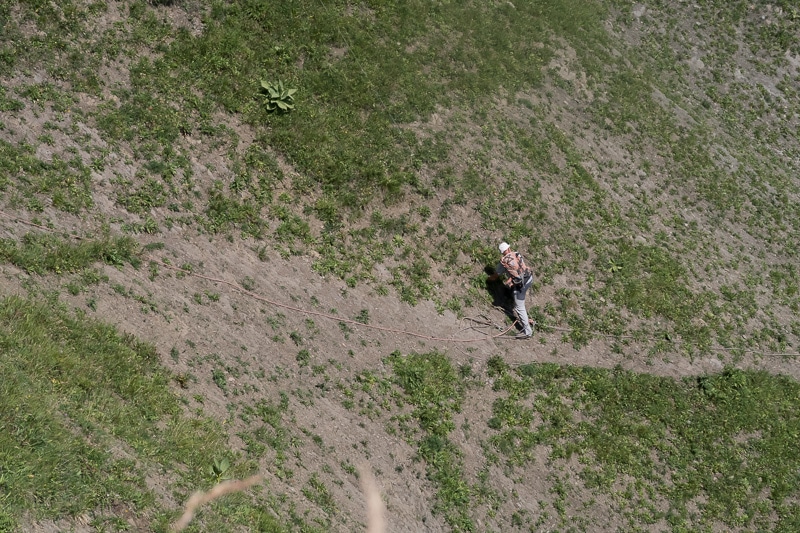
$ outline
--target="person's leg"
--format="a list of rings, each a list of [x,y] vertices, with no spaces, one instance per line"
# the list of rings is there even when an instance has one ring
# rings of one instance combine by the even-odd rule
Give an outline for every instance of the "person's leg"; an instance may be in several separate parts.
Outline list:
[[[526,307],[526,297],[527,289],[531,286],[531,281],[523,286],[520,290],[514,290],[514,308],[518,319],[523,329],[524,334],[528,336],[532,335],[532,327],[529,322]]]

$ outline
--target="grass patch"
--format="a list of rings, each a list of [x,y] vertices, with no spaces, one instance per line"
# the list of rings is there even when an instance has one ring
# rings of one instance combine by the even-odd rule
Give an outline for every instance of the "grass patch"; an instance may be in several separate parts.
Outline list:
[[[584,466],[580,475],[587,488],[610,494],[617,490],[632,491],[631,510],[657,507],[659,498],[668,502],[648,520],[664,520],[676,529],[706,528],[716,523],[728,527],[790,531],[800,521],[800,508],[792,501],[800,488],[799,466],[791,445],[799,429],[800,384],[790,378],[730,368],[719,374],[676,380],[616,370],[612,371],[534,363],[511,369],[496,357],[490,365],[496,389],[504,394],[494,402],[489,426],[495,431],[490,440],[511,465],[525,466],[538,446],[551,447],[550,460],[566,459],[576,454]],[[629,519],[631,528],[645,517],[634,512]]]
[[[169,390],[167,376],[158,369],[158,356],[151,346],[119,334],[111,327],[73,315],[58,306],[46,305],[8,296],[0,301],[0,342],[4,356],[0,364],[4,378],[0,387],[0,403],[2,407],[2,476],[4,492],[3,512],[9,517],[19,517],[30,511],[38,518],[74,517],[86,511],[103,515],[114,505],[126,505],[138,512],[156,509],[154,495],[144,481],[150,464],[159,463],[170,470],[181,464],[189,467],[182,477],[184,484],[198,484],[203,481],[196,473],[212,451],[223,452],[226,440],[219,427],[208,420],[183,418],[180,401]],[[112,448],[124,448],[128,453],[114,454]],[[193,446],[203,443],[204,452]]]
[[[35,154],[35,147],[23,142],[14,144],[0,139],[0,172],[7,177],[0,179],[0,191],[13,182],[15,194],[9,199],[11,203],[24,207],[34,212],[42,212],[45,205],[42,199],[47,198],[56,207],[67,212],[76,213],[91,208],[93,204],[91,189],[90,170],[77,155],[67,159],[55,154],[49,162],[39,159]]]
[[[193,226],[211,239],[252,238],[262,261],[272,246],[284,257],[308,254],[317,273],[343,278],[349,289],[381,279],[374,292],[386,296],[389,287],[410,304],[426,299],[461,316],[492,302],[481,268],[497,261],[496,240],[501,237],[523,251],[536,273],[533,311],[548,345],[551,333],[569,328],[561,340],[580,350],[599,335],[612,337],[615,358],[710,354],[723,347],[735,359],[761,351],[792,353],[800,343],[798,280],[798,81],[792,65],[800,40],[800,18],[793,3],[710,0],[690,5],[657,1],[422,2],[361,3],[137,0],[124,5],[95,2],[20,0],[0,6],[0,186],[6,210],[49,217],[57,225],[62,211],[102,225],[108,218],[106,195],[133,218],[109,220],[124,232],[150,234]],[[582,472],[586,487],[611,493],[627,474],[639,482],[623,488],[633,529],[660,519],[677,529],[712,529],[692,510],[729,528],[792,529],[796,509],[780,487],[794,485],[773,471],[782,458],[770,455],[761,441],[778,431],[766,421],[739,424],[725,401],[756,414],[743,389],[765,406],[778,401],[766,378],[733,372],[695,384],[547,367],[506,368],[492,360],[498,398],[489,424],[495,445],[512,469],[526,464],[540,445],[553,446],[554,461],[577,455],[592,465]],[[397,381],[414,413],[403,422],[438,489],[437,506],[453,529],[476,529],[469,506],[499,499],[485,480],[471,488],[464,481],[460,452],[451,442],[452,424],[464,394],[444,355],[392,357]],[[35,274],[71,274],[64,286],[75,297],[99,280],[96,263],[139,265],[135,241],[104,237],[79,241],[47,234],[0,240],[0,260]],[[274,472],[284,482],[300,471],[298,438],[290,432],[288,404],[257,401],[242,413],[256,423],[244,433],[249,461],[275,456]],[[267,514],[281,505],[265,497],[263,512],[239,494],[236,509],[221,503],[205,519],[206,529],[278,529]],[[98,471],[128,468],[97,451],[79,432],[63,433],[47,418],[33,418],[29,427],[58,435],[71,457],[85,455],[88,466],[68,462],[101,487]],[[266,319],[277,343],[293,340],[297,366],[328,379],[329,366],[314,364],[316,325],[290,328],[281,314]],[[715,455],[704,433],[687,435],[694,422],[636,394],[636,389],[665,397],[711,424],[714,414],[729,416],[711,433],[721,453],[748,458],[736,474],[731,456]],[[295,89],[292,113],[269,113],[258,94],[261,80],[280,80]],[[347,393],[343,405],[372,419],[390,408],[382,383],[363,403]],[[204,375],[231,398],[250,392],[228,383],[236,368],[219,357]],[[566,523],[569,483],[557,475],[552,490],[564,530]],[[320,477],[305,485],[309,503],[333,508]],[[147,299],[120,284],[111,289],[154,309]],[[654,487],[667,492],[668,510],[648,498]],[[193,292],[196,304],[216,302],[219,294]],[[108,505],[78,493],[76,506]],[[290,519],[297,529],[312,528],[292,509]],[[769,482],[752,478],[752,464],[764,469]],[[515,519],[520,528],[531,510],[520,510]],[[367,325],[371,318],[364,309],[354,318]],[[695,466],[683,454],[684,448],[695,449]],[[719,495],[726,474],[731,497]],[[225,457],[215,453],[197,471]],[[313,403],[314,392],[302,393],[302,402]],[[345,341],[354,330],[340,322]],[[142,490],[138,478],[126,490]]]
[[[464,479],[461,451],[448,440],[448,435],[454,428],[453,415],[461,410],[464,392],[458,373],[452,366],[445,355],[437,352],[403,355],[395,351],[390,358],[397,384],[404,390],[408,403],[414,407],[413,416],[419,424],[422,433],[417,443],[419,457],[426,463],[429,475],[437,488],[437,502],[434,509],[442,514],[449,525],[456,531],[472,531],[476,528],[470,514],[471,489]]]
[[[121,266],[128,263],[136,267],[141,263],[137,243],[129,237],[110,237],[98,240],[83,240],[77,241],[50,234],[36,233],[27,233],[19,242],[11,239],[0,239],[0,260],[10,263],[30,273],[42,274],[53,273],[57,274],[80,271],[96,263],[101,262],[117,266]]]
[[[164,8],[140,0],[127,7],[126,19],[87,42],[97,18],[109,15],[108,5],[65,2],[59,15],[35,2],[21,2],[3,14],[7,64],[48,71],[55,81],[23,84],[0,94],[0,105],[11,111],[58,112],[57,128],[76,134],[77,125],[63,116],[80,101],[75,92],[97,93],[88,72],[101,61],[124,62],[130,84],[104,88],[114,93],[84,117],[110,145],[101,149],[88,140],[80,142],[100,173],[124,144],[139,170],[131,180],[111,179],[118,205],[147,219],[124,224],[127,233],[152,233],[195,222],[210,234],[239,230],[243,236],[269,240],[285,258],[313,248],[315,271],[343,278],[350,287],[373,280],[375,263],[395,264],[388,282],[405,302],[434,299],[438,308],[462,312],[463,303],[437,275],[460,276],[491,258],[491,235],[501,234],[526,252],[544,286],[562,274],[607,284],[574,297],[575,310],[558,309],[551,321],[580,330],[567,341],[582,347],[598,332],[623,333],[617,305],[651,323],[666,319],[669,335],[695,346],[683,352],[702,353],[715,343],[734,348],[731,323],[710,318],[719,295],[687,290],[703,283],[689,265],[708,270],[720,254],[712,237],[738,220],[752,236],[779,251],[778,264],[797,255],[797,246],[786,246],[800,217],[790,160],[798,150],[790,130],[768,118],[773,111],[788,118],[796,111],[793,79],[775,74],[775,91],[735,80],[728,71],[738,48],[732,29],[740,24],[754,55],[774,66],[785,60],[776,51],[799,26],[788,6],[763,25],[743,2],[710,2],[697,8],[696,19],[719,21],[707,28],[711,48],[697,76],[687,66],[692,29],[680,26],[676,9],[653,1],[636,8],[614,0],[592,3],[558,0],[522,5],[462,2],[458,6],[411,4],[352,7],[303,1],[268,8],[241,0],[224,4],[200,2],[197,13],[179,4],[166,6],[191,16],[202,11],[202,32],[172,27]],[[10,204],[39,212],[49,203],[74,213],[92,210],[88,167],[69,149],[57,150],[50,162],[36,158],[37,146],[1,141],[0,188],[13,184]],[[268,113],[258,95],[261,80],[280,80],[297,90],[292,113]],[[196,187],[191,143],[199,142],[225,155],[211,168],[215,182],[202,191]],[[686,219],[701,224],[675,241],[655,235],[662,212],[689,208]],[[616,28],[647,28],[636,46],[629,45]],[[647,246],[620,244],[621,235],[646,235]],[[25,23],[41,31],[20,49]],[[247,147],[232,123],[252,127]],[[620,262],[615,276],[603,276],[608,258]],[[464,218],[474,217],[479,232],[462,230]],[[57,145],[55,136],[43,131],[37,142]],[[754,336],[744,344],[781,344]],[[693,295],[704,301],[697,309],[685,304]],[[399,215],[385,215],[383,206],[401,207]],[[166,206],[181,217],[155,215]],[[797,307],[797,297],[777,304]]]
[[[165,531],[179,511],[160,507],[157,495],[148,487],[147,476],[166,476],[173,495],[183,501],[196,489],[206,489],[223,479],[252,475],[253,466],[231,451],[222,425],[198,413],[187,417],[182,400],[170,391],[170,376],[160,368],[159,357],[152,346],[117,332],[114,328],[73,313],[56,303],[45,304],[15,297],[0,298],[0,348],[4,354],[0,366],[4,378],[0,384],[0,459],[0,485],[5,495],[0,511],[0,523],[6,531],[15,531],[33,520],[57,520],[89,515],[94,522],[116,528],[127,526],[114,509],[124,508],[137,517],[146,517],[153,530]],[[302,516],[294,516],[284,501],[259,493],[234,495],[214,502],[195,519],[196,527],[225,532],[233,526],[269,531],[316,530]],[[255,432],[282,455],[297,444],[279,422],[289,403],[284,394],[277,405],[262,401],[253,411],[274,433]],[[330,496],[318,482],[310,484],[314,498],[330,507]],[[292,476],[278,456],[276,469],[281,475]]]

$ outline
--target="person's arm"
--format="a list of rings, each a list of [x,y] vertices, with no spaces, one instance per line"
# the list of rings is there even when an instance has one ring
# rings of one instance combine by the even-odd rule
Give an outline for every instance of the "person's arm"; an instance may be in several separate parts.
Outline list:
[[[494,281],[500,278],[502,275],[507,273],[507,272],[502,262],[497,264],[494,274],[490,275],[488,278],[489,281]],[[504,285],[508,285],[507,280],[503,280]]]
[[[506,255],[501,262],[501,266],[506,277],[503,281],[506,286],[512,290],[515,286],[515,282],[519,283],[519,274],[520,268],[519,261],[515,260],[514,255]]]

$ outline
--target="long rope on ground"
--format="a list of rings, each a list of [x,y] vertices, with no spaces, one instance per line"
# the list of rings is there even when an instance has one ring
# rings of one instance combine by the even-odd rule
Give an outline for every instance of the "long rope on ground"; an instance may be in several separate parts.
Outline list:
[[[374,325],[318,311],[310,310],[272,300],[247,290],[235,283],[189,271],[151,258],[149,260],[165,268],[170,269],[201,279],[216,283],[223,284],[242,294],[270,305],[299,313],[328,319],[338,322],[356,326],[385,332],[409,336],[434,341],[465,343],[480,342],[497,338],[505,335],[517,324],[517,320],[502,332],[492,335],[479,338],[463,339],[451,337],[437,337],[400,329]]]
[[[58,230],[29,221],[16,216],[5,213],[0,210],[0,215],[12,220],[15,222],[40,229],[50,232],[54,232],[58,231]],[[70,235],[70,237],[79,240],[83,239],[81,237],[74,235]]]
[[[186,275],[225,285],[242,294],[273,306],[282,308],[303,314],[316,316],[360,327],[435,341],[461,343],[474,343],[503,337],[507,339],[514,339],[505,335],[517,325],[517,320],[500,333],[479,338],[465,339],[431,336],[410,331],[368,324],[355,320],[344,318],[329,314],[297,307],[268,299],[245,289],[234,283],[189,271],[149,257],[149,260],[166,268],[179,271]],[[719,347],[707,347],[709,351],[733,355],[738,354],[746,354],[767,357],[800,357],[800,353],[787,353],[767,352],[756,350]],[[57,232],[58,230],[28,221],[17,216],[11,215],[0,211],[0,215],[19,223],[50,232]],[[594,331],[589,333],[607,338],[624,339],[636,339],[637,336],[608,334]],[[492,323],[488,319],[481,321],[468,317],[467,319],[484,326],[491,326],[499,329],[503,328]],[[546,329],[569,333],[574,329],[545,325]],[[72,239],[82,240],[82,237],[69,234]],[[470,329],[476,329],[473,327],[460,329],[458,333]],[[673,340],[673,344],[677,349],[677,345]]]
[[[251,292],[232,282],[195,273],[154,259],[149,259],[155,263],[169,269],[175,270],[205,280],[226,285],[240,293],[271,305],[303,314],[316,316],[360,327],[435,341],[462,343],[480,342],[506,336],[508,332],[518,324],[517,320],[500,333],[472,339],[460,339],[452,337],[439,337],[426,335],[406,330],[368,324],[351,319],[347,319],[326,313],[306,309],[274,301]],[[800,353],[768,353],[755,350],[742,350],[728,349],[721,347],[708,347],[712,351],[731,353],[753,354],[772,357],[800,357]],[[622,338],[635,339],[635,336],[606,334],[598,332],[592,332],[598,335],[613,338]],[[551,326],[546,326],[547,328],[566,332],[571,332],[572,328],[562,328]],[[487,320],[483,325],[496,326]],[[473,318],[467,318],[480,324],[482,323]],[[473,328],[465,328],[461,330]]]

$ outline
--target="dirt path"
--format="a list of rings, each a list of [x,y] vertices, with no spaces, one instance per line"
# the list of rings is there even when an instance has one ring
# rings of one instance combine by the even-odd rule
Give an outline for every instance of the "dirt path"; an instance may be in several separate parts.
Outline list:
[[[677,378],[719,372],[727,363],[743,368],[756,368],[800,378],[800,368],[792,356],[750,354],[735,361],[726,350],[693,360],[680,353],[669,353],[656,357],[647,356],[647,346],[631,344],[621,354],[612,352],[610,339],[597,338],[579,350],[561,340],[565,327],[551,332],[537,332],[530,341],[513,340],[504,312],[489,305],[465,310],[465,318],[459,319],[450,311],[439,314],[430,301],[412,307],[392,294],[380,296],[365,284],[349,289],[341,279],[321,276],[312,270],[309,257],[294,257],[287,261],[272,251],[264,262],[258,259],[255,242],[241,241],[233,243],[201,237],[189,239],[177,232],[163,240],[165,249],[147,253],[145,263],[138,271],[129,266],[122,270],[106,266],[104,272],[118,289],[107,294],[101,290],[94,297],[98,317],[155,344],[163,355],[188,341],[198,350],[235,346],[261,353],[287,350],[286,346],[276,346],[264,317],[285,314],[287,328],[312,320],[322,337],[339,337],[340,330],[351,328],[359,343],[360,360],[367,365],[395,351],[437,350],[449,353],[457,363],[481,367],[492,355],[502,355],[511,366],[533,362],[548,362],[605,368],[620,367],[627,370]],[[20,280],[28,276],[11,266],[5,267],[2,285],[5,294],[21,293]],[[137,299],[154,301],[157,311],[146,314]],[[8,226],[6,233],[17,233],[21,227],[39,227],[17,218],[16,229]],[[543,295],[528,296],[528,304],[544,305]],[[146,264],[152,259],[160,274],[151,277]],[[64,296],[85,309],[85,297]],[[355,317],[367,310],[369,322],[362,325]],[[131,286],[128,297],[121,296],[119,286]],[[180,265],[193,265],[191,274],[180,270]],[[52,288],[57,279],[43,283]],[[165,359],[168,367],[175,363]]]
[[[388,370],[383,361],[391,353],[443,351],[458,365],[470,365],[474,375],[484,378],[488,359],[499,354],[509,365],[543,362],[623,369],[677,378],[720,371],[725,361],[715,356],[693,361],[673,353],[659,359],[647,358],[645,346],[629,346],[623,355],[613,353],[607,340],[596,340],[578,351],[560,340],[563,332],[539,333],[529,341],[490,337],[502,332],[495,327],[481,327],[448,311],[440,315],[430,301],[412,307],[392,295],[380,296],[365,284],[350,289],[342,280],[322,277],[312,270],[309,257],[283,258],[272,252],[260,261],[253,241],[220,241],[201,236],[190,239],[179,233],[159,236],[165,248],[149,254],[151,259],[176,265],[192,265],[193,275],[160,266],[155,273],[147,259],[138,269],[99,267],[109,280],[74,296],[63,287],[73,276],[33,278],[6,264],[0,274],[0,290],[5,294],[23,294],[26,286],[45,291],[58,291],[61,300],[156,346],[163,363],[175,377],[174,389],[186,399],[188,411],[201,410],[226,424],[233,449],[247,448],[238,435],[248,428],[235,413],[240,406],[274,400],[290,392],[292,424],[321,437],[325,451],[308,444],[294,468],[297,476],[288,483],[272,475],[268,455],[260,469],[274,489],[296,492],[307,477],[333,464],[360,464],[366,455],[373,470],[381,472],[380,489],[390,504],[391,531],[411,531],[422,523],[430,531],[448,531],[440,515],[432,515],[429,504],[435,492],[416,456],[416,449],[398,436],[387,435],[381,417],[373,421],[359,411],[347,408],[345,388],[365,371],[379,376]],[[485,387],[473,392],[453,436],[465,452],[465,470],[471,483],[476,483],[480,465],[478,449],[462,428],[487,418],[496,393]],[[360,520],[363,511],[358,480],[348,478],[336,491],[336,500],[346,520]],[[792,359],[767,358],[741,361],[739,365],[799,377],[797,365]],[[470,317],[485,316],[491,323],[506,324],[504,314],[488,305],[464,311]],[[531,484],[529,501],[536,501],[537,487]],[[367,311],[368,326],[354,320]],[[174,507],[165,491],[160,494],[167,507]],[[220,383],[213,373],[222,371],[226,382]],[[247,294],[235,289],[233,285],[249,287]],[[536,295],[528,303],[542,305]],[[301,364],[301,353],[309,364]]]
[[[283,259],[272,253],[265,262],[258,260],[253,243],[223,244],[202,239],[187,243],[181,239],[168,243],[164,254],[153,254],[155,259],[171,259],[172,264],[203,265],[188,276],[160,267],[162,274],[152,281],[141,271],[108,269],[116,282],[124,283],[127,278],[162,300],[164,309],[178,316],[179,327],[163,328],[163,334],[151,320],[109,308],[102,315],[134,333],[139,333],[159,344],[176,341],[170,330],[179,330],[186,338],[195,337],[199,343],[212,346],[228,335],[234,335],[238,342],[259,352],[277,349],[267,337],[264,315],[287,314],[287,327],[312,319],[323,337],[340,337],[340,322],[352,328],[359,342],[357,351],[365,363],[379,360],[395,350],[405,351],[438,350],[451,354],[456,361],[481,366],[491,355],[501,355],[511,364],[534,362],[551,362],[611,368],[618,365],[628,370],[678,378],[719,371],[733,359],[725,352],[693,360],[677,353],[665,354],[658,358],[648,357],[645,346],[630,345],[623,354],[612,353],[609,340],[597,339],[578,351],[561,341],[562,331],[539,333],[529,342],[496,336],[503,332],[467,319],[459,319],[449,311],[440,315],[429,301],[412,307],[392,295],[380,296],[364,285],[350,289],[339,279],[325,278],[312,271],[309,258]],[[771,372],[800,376],[796,362],[790,358],[775,356],[749,356],[735,364],[743,368],[761,368]],[[465,315],[471,317],[483,316],[498,326],[508,327],[502,312],[488,306],[466,310]],[[219,293],[219,301],[197,306],[192,300],[194,294]],[[354,319],[365,310],[369,312],[369,324],[361,325]],[[233,287],[242,287],[244,279],[251,290],[244,294]],[[191,312],[180,311],[179,305],[191,305]],[[537,297],[529,298],[529,303],[543,304]],[[209,278],[221,280],[225,283],[212,282]]]

